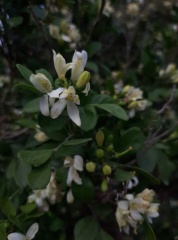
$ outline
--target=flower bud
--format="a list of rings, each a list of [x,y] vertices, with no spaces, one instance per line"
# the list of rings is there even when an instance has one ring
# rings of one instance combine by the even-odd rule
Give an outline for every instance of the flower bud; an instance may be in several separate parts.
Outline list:
[[[138,105],[138,101],[134,101],[132,102],[128,105],[129,110],[130,109],[135,109]]]
[[[122,90],[122,94],[123,92],[124,94],[128,92],[130,90],[131,86],[130,85],[126,85]]]
[[[104,155],[104,151],[102,149],[98,149],[96,152],[96,155],[98,158],[102,158]]]
[[[35,135],[34,137],[37,141],[41,143],[47,141],[49,139],[47,135],[43,132],[42,131],[38,131]]]
[[[112,152],[113,150],[113,144],[112,144],[108,145],[108,146],[106,150],[108,152]]]
[[[108,190],[108,186],[107,181],[108,180],[104,179],[101,184],[101,190],[102,192],[106,192]]]
[[[90,162],[86,163],[86,170],[89,172],[95,172],[96,165],[97,164],[93,162]]]
[[[98,131],[96,134],[96,140],[97,144],[99,147],[103,146],[104,138],[104,133],[102,131]]]
[[[105,165],[102,170],[104,175],[108,176],[109,175],[112,173],[112,170],[110,166],[109,165]]]
[[[85,87],[86,85],[90,80],[90,73],[87,71],[85,71],[81,73],[78,79],[76,84],[76,88],[80,89],[81,88]]]

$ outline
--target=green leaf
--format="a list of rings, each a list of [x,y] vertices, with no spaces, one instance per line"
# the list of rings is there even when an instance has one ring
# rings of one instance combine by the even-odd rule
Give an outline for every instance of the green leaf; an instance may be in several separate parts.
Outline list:
[[[94,62],[88,61],[86,65],[86,69],[87,69],[94,72],[94,73],[98,73],[99,69],[98,70],[98,65]]]
[[[60,130],[64,128],[66,124],[66,117],[60,116],[58,118],[54,119],[50,118],[52,117],[47,117],[43,115],[40,113],[38,117],[38,123],[43,130],[49,132],[54,132]]]
[[[24,106],[23,111],[26,113],[34,113],[39,112],[39,106],[40,98],[37,98],[29,102]]]
[[[52,150],[48,149],[46,150],[23,150],[19,152],[18,153],[18,157],[23,161],[26,163],[28,163],[34,165],[40,165],[46,162],[51,156],[53,152]]]
[[[133,176],[133,174],[132,173],[121,169],[117,169],[115,173],[115,178],[120,181],[126,181],[132,178]]]
[[[75,240],[96,240],[97,234],[98,236],[99,226],[98,224],[92,216],[88,216],[88,217],[82,219],[77,222],[75,226],[74,231]]]
[[[113,103],[113,98],[111,96],[104,94],[99,94],[101,95],[96,95],[92,96],[91,101],[92,104],[98,104],[109,103]]]
[[[24,78],[28,81],[30,81],[30,76],[33,74],[32,71],[31,71],[27,68],[24,66],[20,64],[17,64],[16,66],[21,73]]]
[[[148,221],[146,217],[145,218],[144,224],[145,230],[145,236],[146,240],[156,240],[156,237],[153,230]]]
[[[14,88],[18,90],[20,90],[25,91],[23,90],[30,92],[28,91],[35,93],[39,95],[41,95],[39,91],[33,86],[29,84],[16,84]]]
[[[70,145],[70,146],[74,145],[78,145],[84,143],[85,143],[92,140],[92,138],[85,138],[83,139],[75,139],[69,140],[64,142],[63,145]]]
[[[33,190],[40,189],[44,189],[46,187],[50,180],[51,174],[51,166],[50,162],[48,162],[38,167],[36,167],[29,173],[28,177],[28,181],[29,185]]]
[[[88,54],[88,56],[89,58],[96,54],[99,50],[100,51],[102,46],[100,42],[93,42],[89,43],[86,47],[86,50]]]
[[[6,229],[5,225],[6,224],[0,223],[0,239],[2,240],[6,240]]]
[[[95,109],[92,105],[86,105],[85,107],[81,107],[79,108],[81,121],[81,126],[80,128],[85,131],[88,131],[94,128],[96,125],[98,117]]]
[[[23,17],[19,16],[15,16],[17,17],[12,17],[8,19],[7,18],[7,22],[11,28],[16,27],[21,24],[22,24],[23,20]]]
[[[30,165],[26,163],[21,160],[19,160],[17,164],[16,170],[14,176],[16,183],[19,187],[23,188],[27,185],[28,181],[27,182],[27,177],[31,170],[31,165]]]
[[[128,116],[125,111],[124,109],[119,106],[115,104],[95,104],[93,105],[104,110],[108,112],[114,116],[120,119],[124,120],[128,120]]]
[[[32,120],[28,119],[19,119],[21,120],[17,120],[16,123],[24,127],[26,127],[30,129],[36,129],[36,122]]]
[[[7,217],[12,216],[16,216],[16,210],[14,206],[8,198],[4,198],[0,199],[0,207],[2,211]]]
[[[146,171],[148,172],[152,172],[155,168],[158,160],[159,158],[158,154],[158,150],[156,148],[152,148],[148,150],[144,148],[140,149],[137,153],[137,161],[138,165]]]
[[[97,240],[114,240],[113,237],[110,236],[107,232],[100,228],[98,235],[96,239]]]
[[[25,205],[21,205],[20,208],[20,209],[23,213],[28,214],[35,210],[36,208],[36,203],[29,203]]]
[[[129,129],[122,134],[123,135],[119,137],[118,134],[115,134],[114,141],[114,149],[119,152],[125,151],[127,149],[131,146],[135,152],[137,150],[142,146],[144,140],[144,136],[140,129],[135,127]]]
[[[160,179],[165,183],[163,184],[168,185],[169,183],[169,179],[173,171],[175,171],[176,167],[174,163],[169,160],[169,159],[163,152],[159,151],[158,159],[157,164],[158,164],[158,168],[160,175]]]
[[[75,199],[82,202],[88,202],[92,200],[93,199],[94,191],[94,187],[92,181],[88,178],[84,176],[82,178],[82,185],[79,185],[73,182],[72,187],[72,192],[73,194]]]
[[[35,72],[37,73],[39,73],[44,74],[50,81],[52,85],[53,83],[53,79],[51,75],[47,70],[43,69],[40,69]]]
[[[141,174],[142,175],[150,181],[150,183],[156,184],[160,184],[160,183],[159,179],[158,179],[151,174],[138,167],[133,166],[123,165],[120,164],[120,166],[131,169],[132,170],[136,171],[136,172]]]

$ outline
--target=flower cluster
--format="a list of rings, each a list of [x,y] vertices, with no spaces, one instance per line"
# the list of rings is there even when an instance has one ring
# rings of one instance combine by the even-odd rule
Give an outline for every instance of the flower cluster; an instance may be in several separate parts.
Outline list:
[[[141,111],[145,110],[148,105],[148,101],[145,99],[143,99],[143,91],[139,89],[129,85],[123,86],[123,82],[121,81],[120,81],[114,85],[115,91],[115,97],[119,99],[119,103],[123,104],[121,105],[126,105],[128,112],[129,117],[132,118],[134,117],[137,111]]]
[[[78,109],[76,105],[80,105],[80,101],[79,97],[76,93],[76,89],[75,88],[79,89],[86,88],[82,92],[87,95],[90,88],[89,79],[90,81],[90,73],[84,70],[87,60],[87,52],[83,50],[82,52],[75,51],[72,59],[72,63],[66,63],[65,59],[63,58],[61,54],[56,54],[55,50],[53,52],[54,66],[58,76],[59,80],[63,81],[64,87],[60,87],[54,90],[50,79],[42,73],[32,74],[30,77],[30,81],[34,86],[38,90],[43,93],[43,95],[40,100],[40,109],[41,113],[45,116],[49,116],[54,119],[58,117],[63,111],[67,106],[67,112],[70,118],[76,125],[80,126],[81,122]],[[69,85],[65,77],[66,73],[71,68],[71,79],[72,85]]]
[[[173,83],[178,83],[178,69],[177,69],[175,64],[174,63],[170,63],[165,69],[160,69],[159,73],[159,77],[162,78],[166,78],[170,79]]]
[[[28,198],[28,202],[35,202],[38,208],[39,208],[43,211],[48,211],[49,209],[49,204],[54,204],[59,201],[59,188],[58,188],[55,180],[55,176],[54,172],[51,176],[50,182],[49,183],[45,189],[35,190],[33,190],[33,194],[31,194]]]
[[[138,223],[140,223],[144,220],[143,215],[145,215],[150,223],[152,223],[152,218],[158,217],[159,215],[158,210],[159,204],[157,203],[151,203],[155,194],[156,193],[152,190],[146,189],[145,190],[135,196],[131,194],[126,194],[125,196],[125,200],[119,200],[117,204],[117,208],[116,213],[115,212],[117,222],[121,232],[122,230],[126,233],[129,234],[130,229],[130,225],[134,230],[135,235],[137,233],[137,229]]]

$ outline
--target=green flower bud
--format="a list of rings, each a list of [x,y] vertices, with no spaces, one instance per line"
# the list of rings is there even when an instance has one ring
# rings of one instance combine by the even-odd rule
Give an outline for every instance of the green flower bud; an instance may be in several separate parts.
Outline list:
[[[130,89],[132,87],[130,85],[126,85],[122,90],[122,93],[126,94]]]
[[[110,166],[109,165],[105,165],[102,170],[104,175],[108,176],[109,175],[112,173],[112,170]]]
[[[115,101],[119,100],[118,99],[118,98],[115,94],[113,97],[114,102]]]
[[[107,147],[106,151],[108,152],[112,152],[113,150],[113,144],[111,144]]]
[[[93,162],[90,162],[86,163],[86,170],[89,172],[95,172],[96,165],[97,164]]]
[[[113,136],[114,135],[110,134],[107,139],[109,142],[112,142],[113,138]]]
[[[98,158],[102,158],[104,155],[104,151],[102,149],[98,149],[96,152],[96,155]]]
[[[137,107],[138,105],[138,101],[135,101],[131,102],[128,106],[129,109],[133,109]]]
[[[108,190],[108,186],[107,181],[108,180],[104,179],[101,184],[101,190],[102,192],[106,192]]]
[[[79,88],[84,88],[86,85],[90,80],[90,73],[87,71],[85,71],[81,73],[78,79],[76,84],[76,88],[81,89]]]
[[[96,134],[96,140],[97,144],[99,147],[103,146],[104,138],[104,133],[102,131],[98,131]]]

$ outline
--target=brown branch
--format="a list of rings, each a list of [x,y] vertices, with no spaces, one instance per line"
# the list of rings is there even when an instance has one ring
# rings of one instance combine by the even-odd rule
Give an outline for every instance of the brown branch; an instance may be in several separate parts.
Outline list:
[[[99,11],[95,20],[92,25],[92,27],[88,37],[86,41],[86,43],[89,42],[89,41],[91,38],[97,24],[100,20],[106,3],[106,0],[102,0],[101,3],[101,5]]]

